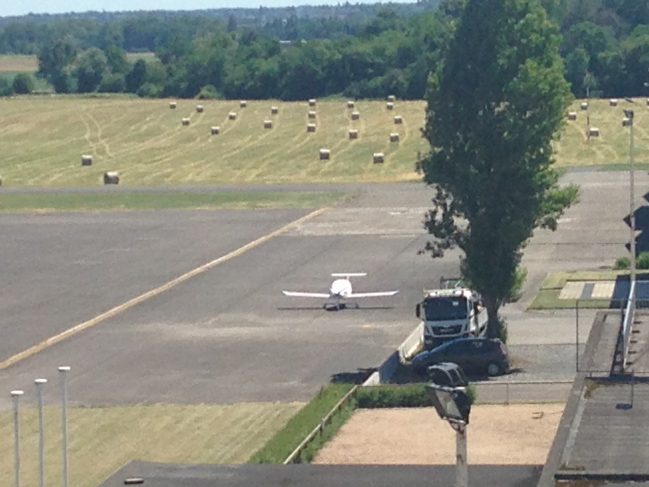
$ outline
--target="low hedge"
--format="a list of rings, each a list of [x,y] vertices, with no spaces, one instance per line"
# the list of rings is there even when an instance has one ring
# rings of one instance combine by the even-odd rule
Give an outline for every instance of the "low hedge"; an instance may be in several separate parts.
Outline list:
[[[407,385],[386,385],[360,388],[356,396],[357,403],[359,408],[393,408],[416,407],[431,407],[432,403],[426,391],[426,384],[420,383]],[[476,391],[473,385],[467,386],[467,393],[472,404],[476,399]]]

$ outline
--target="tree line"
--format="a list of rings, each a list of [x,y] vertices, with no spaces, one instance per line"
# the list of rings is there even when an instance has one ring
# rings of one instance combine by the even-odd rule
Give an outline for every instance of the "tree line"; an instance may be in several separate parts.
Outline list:
[[[355,98],[375,98],[392,94],[405,99],[423,99],[428,77],[440,64],[467,0],[443,0],[435,10],[404,14],[400,8],[384,8],[369,19],[364,17],[272,18],[257,27],[241,26],[233,14],[226,21],[220,18],[180,16],[167,18],[143,15],[112,22],[101,22],[91,19],[62,20],[43,26],[21,22],[6,25],[0,35],[0,52],[37,52],[39,61],[38,75],[50,82],[57,93],[126,92],[151,97],[282,99],[291,100],[337,95]],[[585,97],[587,89],[591,96],[618,97],[648,95],[644,82],[649,81],[649,0],[541,0],[547,14],[561,29],[560,53],[564,61],[564,74],[575,97]],[[125,51],[152,51],[157,55],[153,62],[127,60]],[[437,2],[415,4],[424,10]]]

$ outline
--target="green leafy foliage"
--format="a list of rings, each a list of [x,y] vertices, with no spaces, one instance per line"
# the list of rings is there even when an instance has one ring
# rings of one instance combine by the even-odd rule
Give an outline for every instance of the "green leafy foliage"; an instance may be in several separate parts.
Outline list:
[[[34,80],[32,76],[26,73],[20,73],[15,76],[12,84],[13,92],[17,94],[31,94],[34,90]]]
[[[484,297],[489,316],[488,335],[495,338],[501,335],[500,306],[512,298],[512,292],[521,276],[516,274],[522,257],[521,249],[537,227],[555,229],[559,215],[577,199],[577,187],[559,188],[557,172],[552,169],[553,155],[552,140],[563,124],[570,98],[569,87],[563,76],[563,67],[559,53],[560,35],[536,0],[469,0],[448,51],[443,67],[431,79],[427,96],[428,112],[424,134],[433,148],[422,163],[426,181],[434,190],[433,207],[424,223],[435,239],[425,247],[436,258],[450,248],[459,247],[463,252],[461,267],[463,275]]]
[[[356,398],[358,407],[371,409],[378,408],[415,407],[432,407],[433,405],[426,391],[426,384],[420,383],[415,384],[401,385],[384,385],[372,387],[366,387],[359,389]],[[474,386],[470,384],[465,390],[471,402],[474,403],[477,397],[476,390]]]
[[[630,266],[630,259],[627,257],[621,257],[616,260],[614,265],[614,269],[628,269]]]
[[[638,269],[649,269],[649,252],[641,252],[637,257],[636,261],[636,265]]]
[[[0,76],[0,96],[4,97],[13,95],[13,87],[11,82],[4,76]]]

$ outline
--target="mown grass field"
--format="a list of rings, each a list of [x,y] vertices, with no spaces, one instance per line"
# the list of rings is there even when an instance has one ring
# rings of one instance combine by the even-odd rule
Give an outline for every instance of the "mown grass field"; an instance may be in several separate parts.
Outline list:
[[[355,108],[360,114],[360,120],[352,121],[344,99],[318,101],[315,121],[307,118],[309,108],[306,102],[249,101],[247,108],[240,108],[238,101],[212,101],[178,100],[178,109],[170,110],[168,100],[149,100],[124,97],[57,97],[22,97],[0,100],[3,122],[0,128],[0,146],[4,149],[0,165],[0,174],[6,186],[100,186],[103,173],[108,170],[119,171],[122,185],[242,184],[417,181],[421,178],[414,170],[418,152],[425,153],[429,147],[419,132],[424,122],[425,105],[423,101],[397,101],[394,111],[387,111],[384,101],[359,101]],[[642,99],[632,105],[622,100],[617,107],[610,107],[607,100],[590,100],[591,126],[600,128],[600,137],[585,138],[585,112],[579,109],[579,100],[571,108],[579,113],[576,121],[569,121],[557,143],[557,167],[601,166],[624,167],[628,159],[628,129],[621,126],[624,108],[632,106],[636,112],[635,131],[636,163],[647,164],[649,110]],[[81,167],[81,154],[94,155],[93,167]],[[385,154],[385,164],[373,164],[371,155],[377,151]],[[322,147],[331,151],[330,161],[319,161],[319,151]],[[347,138],[350,128],[360,131],[357,141]],[[392,144],[388,138],[391,132],[400,133],[400,141]],[[316,133],[306,133],[306,124],[316,122]],[[212,137],[210,133],[211,126],[220,126],[221,133]],[[404,125],[394,125],[394,115],[403,116]],[[264,129],[263,120],[273,120],[273,129]],[[183,117],[192,119],[189,128],[180,124]],[[280,107],[277,115],[269,114],[272,105]],[[227,119],[230,111],[238,113],[235,121]],[[204,113],[196,113],[196,104],[205,106]]]
[[[180,406],[164,405],[110,408],[74,408],[69,411],[69,439],[70,485],[77,487],[95,487],[128,461],[137,460],[166,463],[205,464],[241,464],[273,437],[303,405],[298,403],[284,404],[258,404],[221,406],[202,405],[194,406]],[[38,487],[38,428],[37,411],[33,408],[23,408],[21,412],[22,466],[22,487]],[[46,485],[61,485],[61,429],[60,408],[46,407],[45,417],[46,461]],[[14,485],[14,452],[13,413],[0,414],[0,486]]]
[[[577,120],[568,122],[564,132],[559,141],[554,144],[557,151],[557,167],[574,167],[619,165],[625,169],[629,155],[629,128],[621,126],[625,109],[633,109],[635,113],[634,131],[635,157],[635,162],[646,165],[649,161],[649,108],[644,99],[634,99],[634,104],[621,99],[616,107],[609,106],[609,100],[591,100],[589,105],[590,125],[600,129],[600,137],[591,137],[589,141],[586,135],[586,112],[580,109],[581,99],[572,104],[571,110],[577,112]],[[615,169],[615,167],[606,167],[606,169]]]
[[[170,110],[168,100],[149,100],[121,97],[91,98],[58,97],[26,97],[0,100],[0,110],[4,122],[0,128],[0,144],[3,148],[0,171],[5,186],[92,186],[101,184],[102,174],[108,170],[120,172],[121,185],[159,185],[399,181],[418,180],[414,167],[418,151],[426,151],[427,144],[419,132],[424,120],[424,102],[398,102],[394,111],[388,111],[384,102],[372,101],[358,102],[355,109],[361,113],[360,121],[352,121],[344,100],[318,102],[317,108],[316,133],[306,133],[308,103],[284,103],[277,101],[251,101],[246,108],[240,108],[238,101],[212,101],[178,100],[178,109]],[[81,154],[94,155],[93,167],[81,167]],[[373,152],[384,152],[385,164],[372,164]],[[319,161],[320,148],[330,149],[330,161]],[[348,129],[359,129],[359,139],[349,140]],[[391,143],[388,137],[393,131],[400,134],[400,143]],[[211,126],[220,126],[221,133],[212,137],[210,133]],[[273,129],[264,129],[263,121],[273,119]],[[394,115],[403,116],[403,125],[394,125]],[[271,117],[270,108],[273,104],[279,106],[279,113]],[[191,118],[191,126],[181,126],[183,117]],[[232,121],[227,118],[230,111],[237,112],[237,119]],[[203,114],[195,112],[198,102],[205,107]]]
[[[38,69],[38,61],[35,55],[0,55],[0,74],[7,73],[16,73],[20,72],[25,73],[35,73]]]
[[[38,60],[36,55],[0,55],[0,73],[13,73],[17,72],[28,73],[35,73],[38,69]],[[143,59],[148,62],[152,62],[156,60],[155,53],[149,52],[144,52],[140,53],[127,53],[127,58],[130,62],[134,62],[139,59]]]

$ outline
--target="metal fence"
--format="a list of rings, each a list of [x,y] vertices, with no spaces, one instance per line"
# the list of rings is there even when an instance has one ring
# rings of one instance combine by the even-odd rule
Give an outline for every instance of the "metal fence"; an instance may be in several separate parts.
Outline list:
[[[501,404],[508,405],[514,403],[539,403],[562,402],[566,402],[574,381],[571,379],[563,380],[540,380],[518,381],[500,381],[478,382],[471,383],[475,386],[477,394],[476,404]]]

